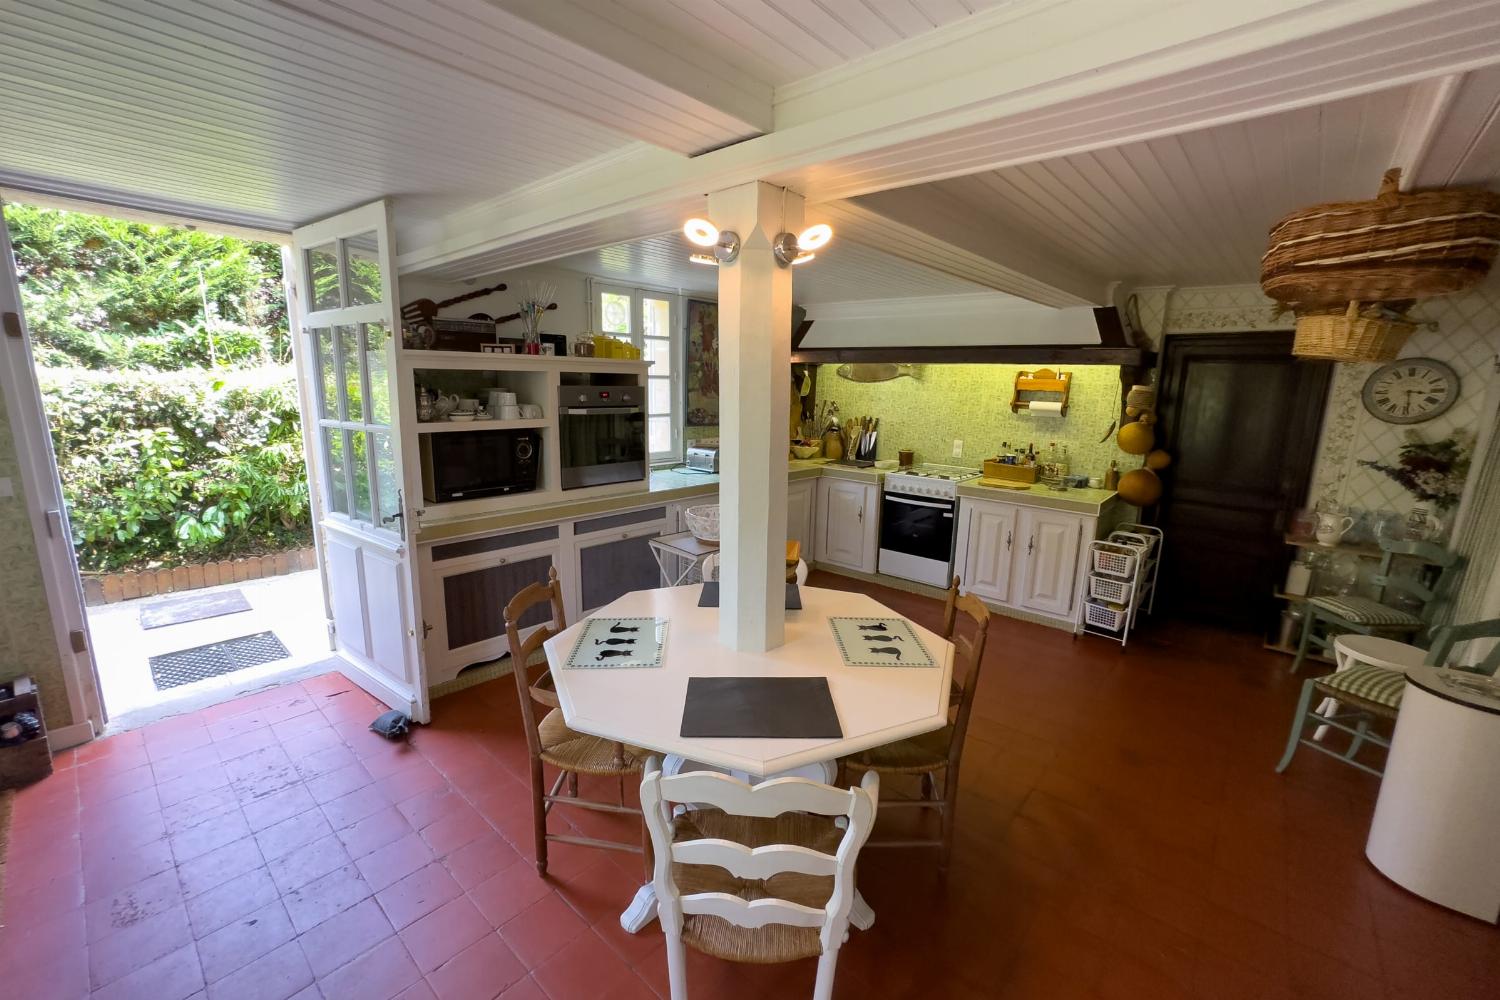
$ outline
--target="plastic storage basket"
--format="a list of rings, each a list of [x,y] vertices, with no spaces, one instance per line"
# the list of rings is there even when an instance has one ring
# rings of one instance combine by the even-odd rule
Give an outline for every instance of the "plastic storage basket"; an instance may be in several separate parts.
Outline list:
[[[1090,625],[1112,631],[1118,631],[1124,626],[1128,616],[1128,609],[1124,607],[1118,608],[1113,608],[1089,599],[1084,604],[1085,621]]]
[[[1136,570],[1138,555],[1135,547],[1120,544],[1113,543],[1097,543],[1092,550],[1093,568],[1095,572],[1127,580],[1133,579]]]
[[[1133,583],[1115,578],[1094,575],[1089,576],[1089,596],[1109,603],[1130,604],[1134,587]]]

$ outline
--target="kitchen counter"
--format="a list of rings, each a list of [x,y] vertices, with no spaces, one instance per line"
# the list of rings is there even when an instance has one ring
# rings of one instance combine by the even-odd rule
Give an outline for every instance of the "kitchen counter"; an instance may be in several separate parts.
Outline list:
[[[664,503],[714,494],[719,490],[720,475],[673,468],[652,470],[645,488],[608,496],[581,498],[575,502],[552,503],[480,514],[421,525],[416,539],[419,544],[484,534],[549,522],[570,520],[657,503]],[[885,470],[849,467],[814,458],[810,460],[789,460],[789,480],[796,481],[826,476],[875,483],[880,482]]]
[[[1123,503],[1115,491],[1102,489],[1074,488],[1063,491],[1054,491],[1039,483],[1024,490],[985,486],[972,482],[958,486],[958,493],[961,498],[996,501],[1084,514],[1097,517],[1109,507]]]

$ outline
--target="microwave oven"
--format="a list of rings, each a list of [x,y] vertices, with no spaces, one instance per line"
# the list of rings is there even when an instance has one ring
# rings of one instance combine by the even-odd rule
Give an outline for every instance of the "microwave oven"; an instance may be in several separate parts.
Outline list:
[[[541,460],[540,433],[535,430],[477,430],[423,434],[420,442],[424,497],[427,502],[448,502],[526,492],[536,490]]]

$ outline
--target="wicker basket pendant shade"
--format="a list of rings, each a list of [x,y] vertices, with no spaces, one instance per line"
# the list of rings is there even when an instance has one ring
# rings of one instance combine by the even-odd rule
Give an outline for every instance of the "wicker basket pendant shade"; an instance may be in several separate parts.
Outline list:
[[[1400,169],[1386,171],[1377,199],[1315,205],[1280,220],[1270,231],[1269,248],[1262,259],[1261,285],[1267,295],[1295,309],[1298,317],[1294,354],[1345,361],[1392,360],[1416,326],[1403,316],[1414,300],[1462,291],[1483,279],[1500,248],[1500,195],[1481,189],[1455,188],[1412,193],[1399,192]]]

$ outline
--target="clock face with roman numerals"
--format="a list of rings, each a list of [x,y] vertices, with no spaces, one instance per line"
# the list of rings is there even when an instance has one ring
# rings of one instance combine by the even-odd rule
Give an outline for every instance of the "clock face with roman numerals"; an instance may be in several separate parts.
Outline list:
[[[1432,419],[1449,409],[1457,400],[1460,388],[1459,378],[1454,370],[1442,362],[1428,358],[1409,358],[1396,361],[1377,369],[1366,382],[1362,393],[1364,406],[1374,416],[1389,423],[1412,424]]]

